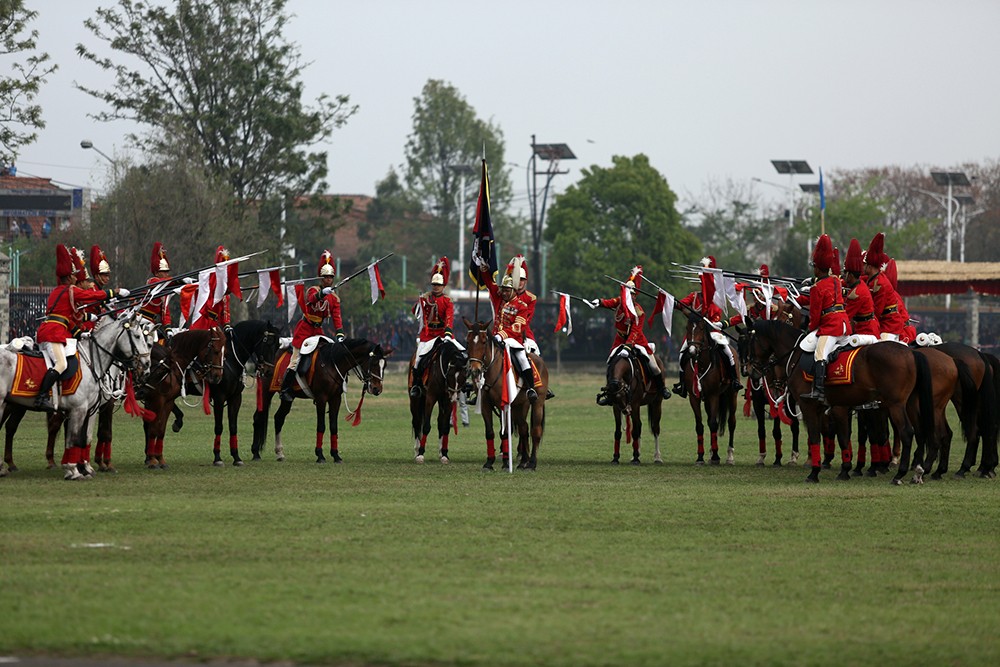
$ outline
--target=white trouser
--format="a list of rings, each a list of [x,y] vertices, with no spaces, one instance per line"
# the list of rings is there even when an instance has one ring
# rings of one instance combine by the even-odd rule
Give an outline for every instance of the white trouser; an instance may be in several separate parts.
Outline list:
[[[643,357],[647,368],[651,374],[656,375],[660,374],[659,366],[656,361],[644,345],[635,344],[631,347],[636,352]],[[621,346],[612,351],[612,355],[607,359],[610,364],[611,359],[620,348]]]
[[[417,367],[423,358],[425,356],[432,351],[436,342],[441,339],[436,338],[426,341],[420,341],[418,337],[416,348],[416,355],[414,361],[414,367]],[[465,351],[465,347],[452,337],[442,337],[443,340],[453,345],[460,350]]]
[[[881,332],[880,336],[880,340],[887,341],[899,342],[900,338],[899,334],[894,334],[886,332]]]
[[[299,361],[300,357],[300,348],[292,347],[291,357],[288,365],[287,370],[293,370],[297,369],[297,365]]]
[[[67,363],[64,344],[56,342],[46,342],[41,344],[41,350],[46,359],[49,363],[51,368],[55,369],[60,375],[67,370]]]
[[[518,371],[521,372],[531,369],[524,346],[520,343],[510,338],[506,338],[501,342],[506,346],[510,353],[515,365],[518,367]]]
[[[849,336],[844,336],[821,335],[817,339],[817,344],[814,353],[814,359],[818,362],[825,362],[828,358],[829,354],[836,348],[847,343]]]

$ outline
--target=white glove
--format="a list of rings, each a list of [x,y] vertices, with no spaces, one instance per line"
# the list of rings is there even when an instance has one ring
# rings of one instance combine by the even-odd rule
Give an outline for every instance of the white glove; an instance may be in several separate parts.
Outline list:
[[[88,316],[88,320],[91,322],[95,322],[98,321],[99,317],[98,315],[94,313],[90,313]]]
[[[130,293],[128,289],[124,288],[119,288],[118,291],[118,295],[122,297],[128,297]]]
[[[444,336],[445,339],[449,340],[453,340],[453,335],[450,333],[445,333]]]
[[[321,290],[321,295],[326,296],[334,292],[334,288],[332,287],[323,287]]]
[[[483,271],[488,270],[489,266],[485,260],[480,256],[475,258],[477,266]]]
[[[341,343],[345,340],[345,334],[341,332],[339,332],[335,334],[335,338],[336,342]]]
[[[494,334],[493,339],[499,344],[503,345],[503,339],[500,334]]]
[[[600,299],[594,299],[592,300],[587,302],[587,303],[592,309],[596,308],[600,306]]]
[[[183,282],[186,284],[192,284],[198,281],[195,277],[188,276],[190,277],[183,278]]]
[[[720,331],[724,328],[721,322],[711,322],[711,325],[715,330]]]

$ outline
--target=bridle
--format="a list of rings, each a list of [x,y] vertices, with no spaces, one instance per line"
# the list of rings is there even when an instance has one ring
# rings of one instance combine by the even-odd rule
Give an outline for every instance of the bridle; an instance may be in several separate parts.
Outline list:
[[[352,364],[345,372],[334,362],[333,366],[342,381],[346,380],[348,374],[354,374],[362,383],[362,394],[369,393],[376,396],[381,393],[381,389],[377,392],[373,390],[373,381],[377,380],[379,388],[383,385],[385,368],[384,361],[385,355],[380,345],[366,341],[369,347],[366,358],[363,363],[343,342],[335,342],[334,345],[343,345],[347,355],[351,358]],[[366,367],[362,372],[362,365]]]
[[[225,358],[225,342],[221,348],[221,355],[220,363],[212,363],[211,360],[217,348],[216,342],[220,340],[220,331],[217,327],[213,327],[208,330],[211,334],[208,344],[203,347],[182,372],[182,378],[189,372],[193,373],[196,378],[204,382],[211,373],[216,371],[221,375],[224,370]]]
[[[641,371],[637,373],[635,352],[622,344],[621,349],[628,349],[628,355],[623,357],[616,347],[613,361],[609,364],[608,375],[610,376],[615,366],[625,359],[629,365],[629,381],[625,382],[623,377],[614,381],[609,376],[607,386],[607,396],[611,403],[617,403],[625,409],[630,409],[630,397],[637,380],[641,375]]]
[[[143,355],[137,348],[135,336],[137,330],[140,335],[148,338],[149,332],[145,331],[130,318],[113,321],[122,322],[110,346],[106,347],[96,338],[92,335],[88,337],[88,366],[95,382],[108,397],[114,396],[114,389],[107,390],[104,380],[108,378],[113,368],[117,367],[122,371],[122,379],[127,374],[135,374],[136,368],[136,361],[141,359]],[[124,334],[129,342],[129,355],[122,355],[118,354],[119,342]],[[108,358],[108,363],[105,367],[102,355],[97,354],[98,351]],[[150,366],[147,362],[147,374]],[[145,356],[149,355],[148,349]]]
[[[483,335],[486,339],[484,345],[489,354],[489,363],[485,363],[485,353],[482,358],[475,357],[470,354],[466,362],[466,369],[468,378],[475,378],[478,371],[483,381],[483,387],[488,391],[492,386],[485,383],[488,372],[499,357],[496,351],[499,346],[484,328],[477,328],[469,334],[474,336],[473,340],[478,344],[479,335]]]

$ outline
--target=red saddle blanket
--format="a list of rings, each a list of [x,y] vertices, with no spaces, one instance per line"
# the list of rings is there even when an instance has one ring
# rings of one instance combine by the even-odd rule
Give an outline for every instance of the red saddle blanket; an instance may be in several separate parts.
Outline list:
[[[43,357],[23,354],[18,354],[14,381],[10,394],[16,397],[33,397],[37,396],[41,381],[47,370],[47,366]],[[77,357],[67,359],[67,371],[72,373],[67,378],[65,373],[61,382],[60,392],[63,397],[75,393],[79,386],[82,378],[81,366]]]
[[[859,347],[841,353],[828,365],[825,382],[826,386],[837,385],[845,385],[854,383],[854,362],[857,355],[863,348]],[[803,371],[805,378],[811,382],[813,379],[813,374]]]
[[[286,350],[281,352],[275,363],[274,371],[269,388],[269,392],[277,392],[281,390],[281,385],[289,364],[291,356],[290,350]],[[311,385],[315,372],[315,353],[313,353],[299,358],[299,372],[303,363],[308,363],[309,367],[306,374],[306,383]]]

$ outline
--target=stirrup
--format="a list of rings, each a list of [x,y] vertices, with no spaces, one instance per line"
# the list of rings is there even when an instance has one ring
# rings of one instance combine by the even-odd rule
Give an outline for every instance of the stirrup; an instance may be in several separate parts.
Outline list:
[[[534,388],[530,387],[526,390],[525,394],[527,398],[530,403],[534,403],[537,398],[537,393]]]
[[[418,398],[422,396],[423,392],[423,388],[420,384],[415,384],[409,388],[408,394],[412,398]]]
[[[549,400],[555,397],[555,394],[550,390],[552,389],[547,389],[546,392],[546,400]]]
[[[55,412],[55,407],[51,399],[48,394],[44,395],[40,394],[35,398],[34,409],[50,412]]]

